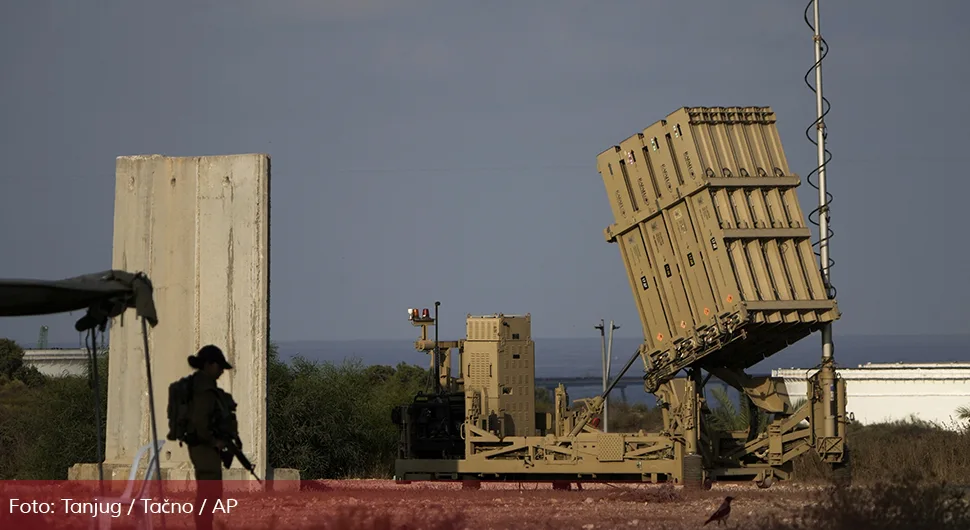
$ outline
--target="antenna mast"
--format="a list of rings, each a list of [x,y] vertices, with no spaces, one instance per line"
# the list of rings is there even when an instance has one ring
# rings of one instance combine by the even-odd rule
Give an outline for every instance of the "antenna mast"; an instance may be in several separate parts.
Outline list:
[[[809,0],[814,15],[813,36],[815,63],[813,67],[815,71],[816,120],[814,124],[816,131],[817,162],[819,205],[817,210],[819,217],[819,248],[820,270],[826,293],[829,298],[834,298],[834,289],[831,281],[830,268],[833,262],[830,258],[829,243],[832,233],[829,227],[829,212],[831,196],[827,191],[826,175],[827,151],[825,145],[827,134],[824,118],[828,111],[828,101],[823,97],[822,86],[822,61],[829,50],[821,34],[819,0]],[[822,347],[821,379],[824,386],[823,390],[825,409],[823,426],[826,438],[836,436],[837,430],[837,418],[835,388],[834,348],[832,322],[826,322],[821,329]],[[805,17],[808,23],[807,7]]]

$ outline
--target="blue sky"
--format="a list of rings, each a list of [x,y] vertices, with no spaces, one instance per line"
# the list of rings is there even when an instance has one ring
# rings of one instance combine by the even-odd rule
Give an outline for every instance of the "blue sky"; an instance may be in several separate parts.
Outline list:
[[[0,5],[0,141],[2,204],[0,211],[0,277],[60,278],[110,268],[115,156],[146,153],[180,156],[260,152],[272,155],[272,335],[276,340],[414,337],[404,309],[442,303],[442,335],[461,336],[465,313],[531,313],[537,337],[590,336],[601,317],[623,325],[617,336],[640,335],[637,313],[617,248],[603,241],[602,230],[613,221],[595,155],[682,106],[773,106],[791,167],[804,178],[814,167],[815,151],[804,132],[814,119],[814,96],[802,79],[813,63],[812,34],[802,17],[807,3],[761,0],[664,3],[559,1],[490,3],[376,0],[237,2],[58,2],[20,0]],[[970,74],[967,4],[952,2],[822,2],[822,32],[832,49],[824,65],[824,90],[833,107],[828,122],[835,282],[843,315],[836,334],[952,334],[966,331],[970,254],[964,243],[964,201],[970,189],[961,153],[970,143],[970,104],[963,93]],[[0,320],[0,335],[33,343],[40,325],[49,324],[51,341],[75,341],[74,315]],[[814,190],[804,183],[798,194],[806,213],[818,202]]]

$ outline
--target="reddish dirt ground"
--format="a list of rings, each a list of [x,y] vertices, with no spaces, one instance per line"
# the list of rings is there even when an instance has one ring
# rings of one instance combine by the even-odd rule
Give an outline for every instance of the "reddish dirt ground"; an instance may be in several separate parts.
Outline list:
[[[550,484],[482,483],[480,490],[463,490],[461,484],[417,482],[405,485],[385,480],[313,481],[313,489],[298,492],[282,493],[262,498],[239,499],[239,505],[231,515],[219,515],[216,520],[226,523],[225,528],[407,529],[537,529],[570,528],[587,530],[610,528],[635,529],[676,529],[699,528],[727,494],[735,497],[729,528],[758,528],[769,513],[782,517],[813,501],[813,491],[810,487],[778,484],[765,491],[750,485],[715,485],[710,491],[687,491],[678,487],[644,484],[583,484],[583,490],[555,491]]]

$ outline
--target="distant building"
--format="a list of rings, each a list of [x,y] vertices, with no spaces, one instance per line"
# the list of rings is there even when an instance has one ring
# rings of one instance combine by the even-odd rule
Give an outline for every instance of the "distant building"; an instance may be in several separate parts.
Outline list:
[[[869,363],[853,368],[842,368],[837,371],[846,382],[847,403],[845,408],[849,417],[863,424],[890,422],[913,418],[934,423],[944,428],[955,429],[967,423],[958,420],[956,410],[960,407],[970,406],[970,363]],[[791,369],[772,370],[772,376],[784,379],[789,395],[793,401],[806,395],[808,377],[814,374],[818,369]]]
[[[86,376],[90,360],[88,351],[84,349],[25,349],[24,363],[29,366],[34,366],[43,374],[51,377],[74,376]],[[105,352],[101,351],[99,356]]]

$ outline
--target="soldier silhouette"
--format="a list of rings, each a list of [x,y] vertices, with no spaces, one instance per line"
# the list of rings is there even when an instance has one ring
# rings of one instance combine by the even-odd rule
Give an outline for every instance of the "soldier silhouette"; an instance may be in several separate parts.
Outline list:
[[[190,417],[194,437],[188,445],[188,451],[195,473],[197,488],[195,518],[196,528],[200,530],[211,530],[214,512],[212,508],[222,496],[222,454],[226,443],[222,438],[218,428],[220,423],[224,418],[222,402],[225,398],[224,393],[217,385],[217,381],[226,369],[232,369],[232,365],[227,361],[221,349],[214,345],[205,345],[196,355],[188,357],[188,364],[197,371],[193,374],[192,389],[193,394]],[[200,512],[203,500],[206,508]]]

